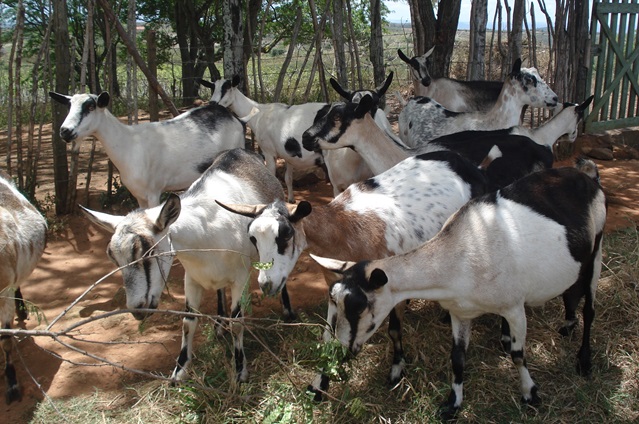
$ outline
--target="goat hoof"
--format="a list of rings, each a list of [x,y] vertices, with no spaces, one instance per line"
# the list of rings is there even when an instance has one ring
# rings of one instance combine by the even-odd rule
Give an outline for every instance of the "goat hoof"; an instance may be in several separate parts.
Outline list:
[[[456,421],[459,408],[455,406],[451,403],[447,401],[440,405],[438,413],[441,420],[445,422],[452,422]]]
[[[311,393],[315,396],[313,396],[313,401],[318,403],[322,401],[323,397],[322,392],[311,385],[307,385],[307,392]]]
[[[582,364],[580,360],[576,365],[576,370],[579,375],[583,377],[590,377],[591,375],[591,369],[592,367],[590,361],[587,361]]]
[[[521,398],[522,403],[526,404],[533,407],[537,407],[542,404],[541,403],[541,399],[538,395],[537,393],[538,391],[537,386],[533,386],[531,390],[531,397],[532,398],[528,399],[522,396],[522,400]]]
[[[15,401],[20,402],[22,399],[22,393],[20,389],[17,385],[14,385],[7,389],[6,394],[5,400],[7,405],[8,405]]]
[[[562,326],[558,331],[559,334],[564,337],[568,337],[572,335],[573,331],[574,331],[575,325],[570,325],[572,326]]]
[[[285,313],[284,311],[283,318],[284,322],[289,323],[297,321],[298,318],[296,314],[292,311],[286,311]]]

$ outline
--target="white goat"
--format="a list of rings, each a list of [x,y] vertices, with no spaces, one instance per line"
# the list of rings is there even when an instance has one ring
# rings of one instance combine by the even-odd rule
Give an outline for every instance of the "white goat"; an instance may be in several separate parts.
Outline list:
[[[565,105],[563,110],[542,126],[531,130],[525,127],[517,126],[502,130],[484,131],[465,131],[440,137],[427,144],[414,149],[409,149],[380,131],[367,115],[367,110],[372,107],[370,97],[366,96],[357,104],[336,104],[310,128],[304,133],[303,144],[306,149],[339,149],[348,147],[358,152],[376,175],[385,171],[409,156],[439,150],[452,150],[466,157],[478,166],[495,144],[501,151],[502,157],[494,161],[487,169],[488,178],[494,188],[502,187],[531,172],[551,167],[553,162],[552,145],[561,135],[568,133],[571,140],[576,137],[579,122],[583,120],[585,112],[593,98],[588,99],[580,105]]]
[[[276,158],[280,157],[286,161],[285,181],[289,203],[294,203],[293,186],[293,168],[302,170],[323,165],[325,160],[320,153],[305,151],[301,146],[301,135],[311,125],[316,117],[329,107],[325,103],[309,103],[291,106],[280,103],[261,104],[245,96],[237,87],[240,81],[239,77],[235,76],[231,81],[223,79],[212,82],[200,80],[201,84],[212,90],[211,102],[228,108],[238,116],[246,116],[253,108],[258,108],[259,112],[246,122],[254,135],[266,159],[266,166],[275,176],[276,166]]]
[[[436,234],[447,218],[472,197],[485,193],[486,179],[475,166],[454,152],[435,152],[406,159],[387,171],[368,180],[354,184],[328,204],[313,208],[306,202],[286,208],[282,202],[265,205],[222,205],[230,210],[243,215],[255,218],[248,227],[248,233],[258,249],[260,261],[273,262],[271,269],[259,271],[258,281],[263,292],[273,295],[283,287],[301,253],[306,249],[314,254],[335,256],[347,260],[359,260],[366,257],[382,258],[415,248]],[[403,315],[403,305],[390,315],[389,334],[393,341],[394,353],[390,380],[393,385],[400,379],[405,362],[401,341],[401,323]],[[323,375],[311,385],[318,401],[328,387],[328,377]],[[329,314],[327,321],[331,326],[333,316]],[[326,330],[325,339],[330,338],[330,329]]]
[[[461,405],[463,397],[463,372],[466,350],[470,341],[472,319],[486,313],[500,314],[508,323],[511,339],[510,354],[520,376],[522,398],[525,403],[538,404],[537,388],[529,374],[524,356],[526,333],[525,305],[539,305],[561,294],[574,312],[581,298],[585,296],[583,340],[578,355],[578,371],[585,376],[591,371],[590,332],[594,316],[594,299],[601,268],[603,230],[606,218],[606,201],[602,188],[587,175],[573,168],[563,168],[542,171],[528,176],[503,189],[472,200],[451,217],[435,237],[420,247],[403,255],[357,263],[319,258],[315,259],[330,271],[336,272],[338,281],[330,289],[329,310],[335,314],[335,336],[354,353],[358,353],[394,306],[412,297],[437,301],[451,313],[453,344],[451,356],[454,378],[451,391],[441,410],[445,419],[452,418]]]
[[[557,96],[539,75],[535,68],[521,68],[521,60],[517,58],[510,74],[504,83],[502,90],[496,103],[488,112],[467,112],[463,113],[450,111],[429,97],[415,97],[410,99],[402,110],[398,118],[399,136],[409,146],[414,147],[444,135],[467,130],[486,130],[507,128],[520,124],[521,109],[526,105],[533,107],[555,108],[558,104]]]
[[[20,193],[11,179],[5,172],[0,171],[0,323],[3,329],[10,329],[15,314],[18,297],[14,294],[32,273],[43,253],[45,247],[47,226],[45,219],[29,201]],[[11,336],[4,335],[0,337],[5,359],[6,403],[21,399],[21,392],[17,381],[15,368],[12,361],[11,356],[13,341]]]
[[[457,112],[489,111],[496,103],[504,83],[500,81],[465,81],[448,78],[431,78],[429,71],[430,59],[435,47],[422,55],[409,58],[399,48],[397,52],[399,58],[410,66],[412,75],[414,79],[414,90],[415,96],[423,96],[432,98],[447,109]]]
[[[158,206],[162,192],[185,189],[205,171],[219,152],[228,149],[244,147],[244,126],[225,109],[217,105],[207,105],[192,109],[170,120],[129,126],[122,123],[107,110],[110,97],[105,91],[98,96],[91,94],[78,94],[71,96],[50,92],[50,97],[57,102],[70,106],[69,112],[60,129],[60,135],[67,142],[93,135],[102,143],[108,156],[120,172],[121,180],[143,208]]]
[[[90,219],[113,234],[107,250],[108,256],[120,267],[131,264],[122,269],[127,300],[127,307],[131,309],[156,308],[173,260],[173,254],[179,259],[185,270],[184,280],[187,312],[199,311],[203,290],[230,287],[232,318],[242,318],[241,297],[250,275],[252,261],[257,260],[257,252],[245,233],[250,220],[224,210],[216,204],[215,200],[245,203],[266,203],[285,198],[281,183],[266,169],[261,156],[243,149],[234,149],[220,153],[211,166],[188,190],[179,196],[172,193],[164,204],[150,209],[134,211],[125,216],[116,216],[84,209]],[[198,318],[184,317],[182,347],[173,376],[177,381],[186,378],[186,369],[192,357],[192,346]],[[235,341],[235,360],[238,381],[246,381],[248,374],[243,348],[242,325],[232,327],[237,334]],[[145,313],[133,313],[136,319],[144,319]]]

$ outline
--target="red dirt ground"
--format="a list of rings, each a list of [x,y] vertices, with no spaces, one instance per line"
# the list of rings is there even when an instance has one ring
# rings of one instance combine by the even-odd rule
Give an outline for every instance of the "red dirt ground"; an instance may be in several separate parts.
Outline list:
[[[75,352],[46,337],[25,339],[17,343],[20,357],[15,359],[19,378],[24,394],[22,402],[0,406],[0,415],[6,423],[21,423],[29,420],[37,403],[46,395],[52,398],[59,398],[90,394],[96,391],[121,391],[130,383],[145,378],[107,366],[83,366],[78,363],[93,362],[80,352]],[[71,215],[59,236],[50,239],[40,264],[22,290],[24,297],[37,306],[49,324],[93,283],[114,269],[105,252],[110,235],[93,225],[80,215]],[[155,314],[146,324],[143,332],[138,331],[138,323],[130,315],[120,314],[82,326],[80,332],[86,340],[125,342],[109,345],[73,342],[78,349],[88,351],[130,368],[169,374],[179,350],[181,335],[181,320],[175,316]],[[599,162],[602,181],[610,200],[607,230],[611,230],[636,225],[639,220],[639,212],[635,207],[639,198],[639,160]],[[87,317],[123,307],[123,289],[120,275],[116,274],[107,278],[74,306],[54,325],[53,330],[60,330]],[[325,296],[326,286],[316,264],[303,254],[288,285],[294,306],[298,310],[314,304],[318,298]],[[170,296],[165,292],[160,308],[179,310],[183,309],[182,268],[177,264],[172,270],[169,285]],[[313,204],[322,204],[330,201],[332,193],[330,186],[322,182],[296,190],[296,200],[307,199]],[[91,186],[91,193],[104,191],[106,178],[106,160],[101,156]],[[271,310],[279,312],[279,302],[273,298],[260,301],[254,296],[253,312],[259,315]],[[42,323],[32,314],[28,320],[17,325],[29,329],[45,329],[46,323]],[[215,293],[208,293],[202,311],[214,313]],[[45,176],[39,191],[39,198],[44,199],[47,190],[51,190],[51,176]],[[99,209],[97,196],[93,196],[90,208]],[[252,292],[257,294],[258,290],[254,281]]]

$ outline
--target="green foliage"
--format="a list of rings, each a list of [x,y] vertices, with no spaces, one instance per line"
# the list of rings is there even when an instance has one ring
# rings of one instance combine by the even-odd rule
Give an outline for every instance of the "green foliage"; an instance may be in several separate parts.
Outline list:
[[[100,196],[100,202],[103,208],[108,208],[114,206],[120,207],[129,210],[135,209],[139,206],[135,198],[121,182],[119,175],[114,175],[112,179],[112,185],[114,192],[112,193],[102,193]]]

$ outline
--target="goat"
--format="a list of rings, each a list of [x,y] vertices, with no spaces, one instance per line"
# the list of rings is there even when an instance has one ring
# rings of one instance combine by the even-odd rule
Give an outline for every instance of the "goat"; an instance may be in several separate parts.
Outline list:
[[[358,260],[365,257],[385,257],[415,248],[436,234],[447,218],[472,197],[484,193],[487,184],[482,173],[465,159],[453,152],[434,152],[408,158],[387,171],[363,182],[355,183],[328,204],[314,208],[307,202],[302,202],[296,207],[276,202],[269,205],[241,205],[219,204],[231,211],[254,218],[248,228],[249,235],[257,247],[261,261],[272,262],[272,268],[259,271],[258,281],[264,293],[274,294],[283,287],[301,253],[306,249],[315,254],[336,256],[346,260]],[[401,323],[403,315],[403,304],[390,315],[389,334],[393,342],[394,354],[389,381],[394,385],[399,381],[405,364],[401,339]],[[319,401],[328,387],[328,376],[322,375],[309,387]],[[330,330],[326,329],[324,339],[330,338]],[[329,314],[327,321],[331,326],[333,316]]]
[[[116,216],[82,208],[90,220],[113,234],[107,249],[108,256],[118,267],[122,267],[127,307],[131,309],[156,308],[175,255],[183,265],[185,272],[184,283],[187,312],[197,312],[200,306],[203,290],[230,287],[232,318],[242,318],[241,297],[250,275],[251,263],[257,257],[255,248],[246,236],[246,230],[249,220],[220,208],[214,201],[253,203],[263,203],[285,198],[281,184],[265,167],[261,155],[242,149],[233,149],[219,154],[208,169],[181,195],[170,194],[165,203],[153,208],[134,211],[125,216]],[[172,378],[183,381],[192,356],[192,346],[198,318],[184,317],[181,349]],[[241,325],[231,326],[236,335],[235,342],[235,361],[238,381],[247,381],[248,373],[243,347],[243,330]],[[143,319],[146,315],[140,312],[133,312],[135,319]]]
[[[365,96],[359,104],[336,104],[310,128],[304,133],[303,144],[306,149],[336,149],[348,147],[358,152],[376,175],[383,172],[409,156],[439,150],[452,150],[466,157],[478,166],[495,144],[503,154],[485,169],[492,189],[502,187],[531,172],[551,167],[553,162],[552,146],[551,140],[555,140],[565,132],[569,132],[572,139],[576,135],[579,121],[583,120],[585,111],[590,103],[590,98],[581,104],[567,106],[542,127],[531,130],[518,126],[503,130],[485,131],[466,131],[443,136],[415,149],[410,149],[388,137],[367,117],[367,111],[371,106],[371,99]],[[544,143],[543,145],[534,142],[531,138]]]
[[[45,247],[47,227],[46,221],[37,209],[20,193],[8,174],[0,170],[0,323],[3,329],[10,329],[16,310],[16,306],[21,298],[19,287],[31,275],[43,253]],[[22,395],[17,379],[16,372],[11,357],[13,343],[12,336],[2,335],[0,339],[5,358],[6,404],[21,399]]]
[[[223,79],[211,82],[202,79],[198,82],[212,90],[211,102],[227,108],[239,116],[244,116],[255,107],[260,110],[247,123],[254,135],[265,157],[267,167],[275,176],[276,166],[276,158],[283,158],[286,162],[285,181],[289,203],[294,203],[293,186],[293,169],[306,169],[324,165],[324,160],[321,153],[304,151],[301,147],[301,136],[305,129],[311,126],[316,116],[323,113],[327,105],[323,103],[309,103],[291,106],[280,103],[261,104],[247,97],[237,87],[240,81],[239,76],[234,76],[231,81]]]
[[[226,109],[216,105],[208,105],[195,108],[170,120],[129,126],[122,123],[107,110],[111,98],[106,91],[99,95],[87,94],[77,94],[71,97],[50,91],[49,96],[59,103],[70,106],[69,112],[60,129],[60,136],[67,142],[93,135],[102,143],[109,158],[119,170],[122,182],[138,201],[141,208],[158,206],[162,192],[185,189],[207,169],[216,155],[223,150],[244,147],[244,128],[241,122],[230,114]]]
[[[399,48],[397,52],[400,59],[410,66],[412,75],[414,79],[415,96],[429,97],[435,100],[448,110],[459,112],[472,112],[476,111],[487,112],[494,106],[498,99],[503,86],[503,81],[465,81],[448,78],[431,78],[429,71],[430,59],[435,47],[422,55],[409,58]]]
[[[510,355],[520,375],[522,400],[534,405],[541,402],[527,368],[524,354],[526,331],[525,305],[540,305],[561,294],[573,315],[581,298],[585,296],[583,340],[578,355],[577,371],[586,376],[591,371],[590,332],[594,316],[594,298],[601,267],[603,230],[606,218],[606,200],[601,186],[587,175],[573,168],[548,169],[532,174],[498,191],[473,199],[452,216],[436,236],[413,251],[392,257],[355,263],[323,258],[314,258],[339,280],[330,287],[329,311],[333,311],[335,336],[355,355],[381,324],[385,316],[397,304],[411,298],[420,298],[437,301],[451,313],[453,343],[451,358],[454,377],[451,391],[441,410],[445,418],[452,418],[461,406],[463,395],[463,372],[466,350],[469,344],[472,319],[486,313],[500,314],[508,323],[511,338]]]
[[[511,72],[504,83],[502,90],[496,103],[488,112],[454,112],[447,109],[430,97],[414,97],[410,99],[402,110],[398,118],[399,134],[404,143],[412,147],[422,144],[441,136],[466,130],[486,130],[507,128],[519,124],[521,109],[526,105],[536,107],[555,108],[558,104],[558,97],[547,84],[541,78],[535,68],[521,68],[521,60],[517,58]]]
[[[360,155],[349,149],[342,149],[338,150],[330,150],[322,152],[326,162],[330,180],[333,185],[334,197],[345,190],[351,183],[364,180],[373,176],[373,174]],[[358,103],[364,95],[369,95],[373,100],[373,106],[370,111],[375,123],[389,135],[394,136],[391,126],[384,111],[380,111],[378,107],[381,99],[384,95],[392,82],[394,73],[391,71],[384,82],[380,86],[373,90],[368,90],[362,89],[353,91],[345,89],[333,78],[330,79],[330,84],[339,95],[351,102]],[[338,166],[329,166],[328,164],[336,164],[337,162]],[[315,120],[320,119],[319,115]]]

